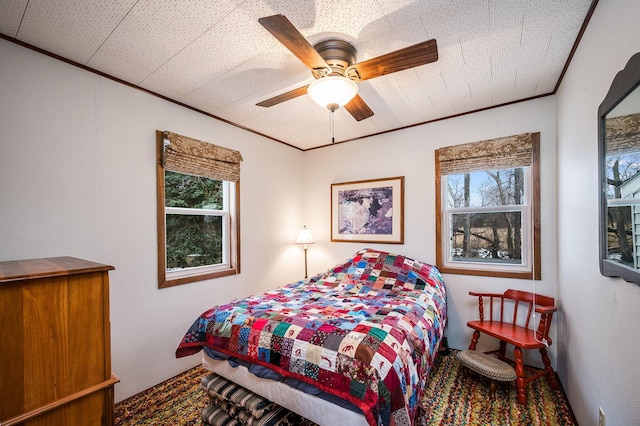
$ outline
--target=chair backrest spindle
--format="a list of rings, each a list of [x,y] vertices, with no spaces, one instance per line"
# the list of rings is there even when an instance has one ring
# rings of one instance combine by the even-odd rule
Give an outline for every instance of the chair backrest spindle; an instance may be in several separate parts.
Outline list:
[[[516,299],[514,302],[513,315],[513,317],[511,323],[516,325],[518,316],[517,318],[519,304],[519,300]]]
[[[494,317],[494,312],[493,314],[494,308],[494,298],[492,297],[490,297],[490,321],[493,321]]]
[[[529,303],[528,306],[527,314],[525,324],[525,328],[529,328],[530,319],[532,318],[533,303]],[[534,327],[535,325],[535,321],[533,325]]]

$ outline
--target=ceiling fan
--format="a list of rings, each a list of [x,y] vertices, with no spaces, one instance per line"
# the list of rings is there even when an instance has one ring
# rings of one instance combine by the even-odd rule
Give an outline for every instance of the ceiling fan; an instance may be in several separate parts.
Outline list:
[[[438,57],[436,40],[432,39],[355,64],[357,51],[354,46],[344,40],[336,39],[325,40],[312,46],[283,14],[259,18],[258,22],[309,68],[317,81],[281,94],[256,104],[262,107],[270,107],[308,93],[317,102],[333,112],[341,106],[341,101],[327,100],[319,101],[314,98],[315,93],[326,95],[328,89],[318,86],[329,82],[343,86],[348,93],[344,107],[358,122],[375,114],[366,103],[357,93],[357,82],[366,80],[437,61]]]

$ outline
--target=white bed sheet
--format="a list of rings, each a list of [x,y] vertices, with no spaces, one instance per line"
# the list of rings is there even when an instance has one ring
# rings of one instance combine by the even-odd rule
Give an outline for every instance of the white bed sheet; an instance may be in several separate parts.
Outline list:
[[[322,426],[328,425],[335,426],[368,426],[365,416],[334,404],[330,402],[299,390],[280,382],[255,376],[246,367],[240,366],[234,368],[225,360],[215,360],[203,352],[203,364],[206,368],[235,383],[245,388]]]

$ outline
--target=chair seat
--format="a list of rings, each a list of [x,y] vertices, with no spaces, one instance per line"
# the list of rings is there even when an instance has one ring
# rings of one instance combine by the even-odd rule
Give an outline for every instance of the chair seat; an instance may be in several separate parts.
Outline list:
[[[535,332],[529,329],[520,326],[498,321],[470,321],[466,324],[471,328],[474,329],[511,344],[524,349],[533,349],[545,347],[544,343],[536,340]]]

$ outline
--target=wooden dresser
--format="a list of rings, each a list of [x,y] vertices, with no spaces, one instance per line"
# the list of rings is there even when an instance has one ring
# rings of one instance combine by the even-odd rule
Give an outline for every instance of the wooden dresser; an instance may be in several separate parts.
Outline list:
[[[114,267],[71,257],[47,258],[0,262],[0,426],[17,425],[112,425],[114,401],[113,386],[118,380],[111,372],[109,302],[109,283],[108,272]]]

